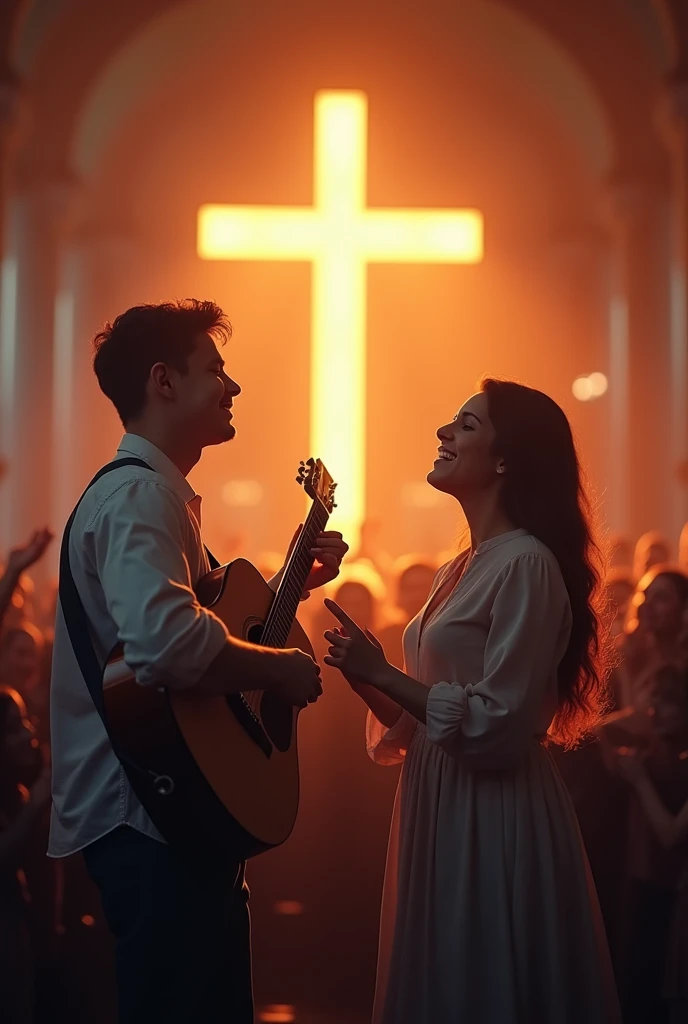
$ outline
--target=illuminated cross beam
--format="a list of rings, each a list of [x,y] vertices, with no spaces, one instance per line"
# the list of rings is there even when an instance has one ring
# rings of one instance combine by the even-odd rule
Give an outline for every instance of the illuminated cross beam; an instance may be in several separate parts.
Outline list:
[[[355,546],[365,513],[366,305],[366,263],[473,263],[482,260],[482,217],[478,211],[429,209],[366,209],[367,147],[367,99],[364,93],[321,91],[315,97],[314,207],[203,205],[198,214],[198,253],[203,259],[312,261],[311,454],[322,459],[339,482],[337,520]]]

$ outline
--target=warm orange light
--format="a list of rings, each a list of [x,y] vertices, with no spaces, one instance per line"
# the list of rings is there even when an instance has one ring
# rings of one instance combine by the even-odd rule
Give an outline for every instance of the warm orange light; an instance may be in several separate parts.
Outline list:
[[[589,401],[602,396],[608,391],[608,380],[605,374],[598,372],[594,372],[590,374],[577,377],[572,384],[572,394],[580,401]]]
[[[574,381],[572,385],[572,394],[580,401],[588,401],[592,397],[592,393],[589,380],[587,376],[579,376]]]
[[[600,397],[606,393],[608,389],[608,380],[605,374],[600,372],[594,372],[589,375],[588,379],[591,392],[593,397]]]
[[[295,1007],[287,1004],[273,1004],[266,1007],[259,1013],[259,1020],[265,1024],[293,1024],[296,1019]]]
[[[299,916],[303,914],[305,908],[303,903],[299,901],[289,900],[282,900],[274,902],[274,910],[277,915],[284,916]]]
[[[313,261],[311,375],[311,454],[324,460],[339,483],[337,521],[355,547],[365,511],[366,307],[366,263],[371,262],[408,263],[478,263],[483,257],[483,227],[481,214],[475,210],[366,210],[367,136],[367,99],[364,93],[321,91],[315,96],[315,192],[313,208],[203,205],[199,213],[197,250],[202,259],[304,260]]]

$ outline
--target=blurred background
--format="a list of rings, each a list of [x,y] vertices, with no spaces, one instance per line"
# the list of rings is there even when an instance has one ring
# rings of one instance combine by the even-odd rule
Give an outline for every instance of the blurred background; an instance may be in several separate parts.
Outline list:
[[[368,110],[364,206],[371,210],[472,210],[480,214],[482,248],[471,262],[366,262],[362,333],[365,388],[341,425],[342,437],[364,431],[356,466],[361,513],[346,522],[352,546],[349,564],[331,593],[384,638],[389,659],[399,661],[402,628],[425,601],[436,568],[451,556],[462,528],[455,503],[424,483],[434,457],[436,428],[452,417],[483,374],[511,377],[552,394],[570,417],[598,513],[601,540],[612,570],[606,591],[621,661],[614,683],[615,712],[648,721],[661,697],[656,652],[685,679],[684,596],[676,579],[688,569],[688,533],[679,544],[688,513],[688,4],[683,0],[407,0],[292,1],[173,0],[0,0],[0,557],[11,596],[0,634],[0,682],[21,693],[45,746],[50,742],[45,703],[59,543],[31,565],[9,553],[45,524],[59,534],[84,485],[117,448],[121,426],[91,373],[91,339],[102,325],[133,304],[191,296],[214,299],[229,313],[235,335],[222,356],[244,392],[236,403],[237,439],[207,452],[189,479],[203,498],[205,540],[221,561],[247,556],[269,575],[278,568],[305,505],[294,479],[299,460],[328,453],[313,450],[313,260],[206,258],[199,249],[199,212],[204,205],[312,208],[314,203],[315,97],[324,90],[359,92]],[[326,695],[302,720],[302,813],[290,843],[252,863],[256,997],[263,1022],[366,1022],[373,992],[380,890],[396,771],[369,763],[363,745],[363,705],[326,673]],[[562,758],[600,889],[622,988],[640,971],[652,1022],[669,1010],[664,973],[685,859],[637,867],[638,830],[652,831],[635,807],[633,786],[602,759],[600,744]],[[112,1021],[109,938],[80,862],[45,864],[38,832],[22,865],[35,933],[37,1020]],[[622,918],[619,908],[633,906],[617,883],[656,885],[668,900],[665,916]],[[682,771],[684,729],[667,800],[678,809],[688,797],[688,779]],[[329,620],[315,595],[302,612],[315,643]],[[668,606],[641,625],[646,595],[674,585]],[[331,358],[323,400],[350,366],[344,350]],[[649,951],[620,941],[638,931]]]

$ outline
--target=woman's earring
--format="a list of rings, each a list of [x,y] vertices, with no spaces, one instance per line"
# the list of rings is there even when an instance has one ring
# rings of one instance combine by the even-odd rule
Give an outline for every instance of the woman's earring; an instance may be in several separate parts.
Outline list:
[[[498,474],[503,474],[505,470],[505,468],[503,465],[499,465],[496,470]]]

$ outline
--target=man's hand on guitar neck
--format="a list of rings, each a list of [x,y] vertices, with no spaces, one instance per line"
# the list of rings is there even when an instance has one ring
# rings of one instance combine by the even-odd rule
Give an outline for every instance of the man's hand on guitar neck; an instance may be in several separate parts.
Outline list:
[[[325,585],[335,579],[339,574],[341,563],[349,549],[348,545],[343,539],[342,534],[336,531],[323,531],[317,537],[315,546],[310,552],[314,559],[313,566],[305,584],[301,600],[308,599],[312,590]],[[285,561],[285,566],[269,581],[269,585],[276,593],[286,565],[303,528],[303,524],[300,524],[291,540]]]

